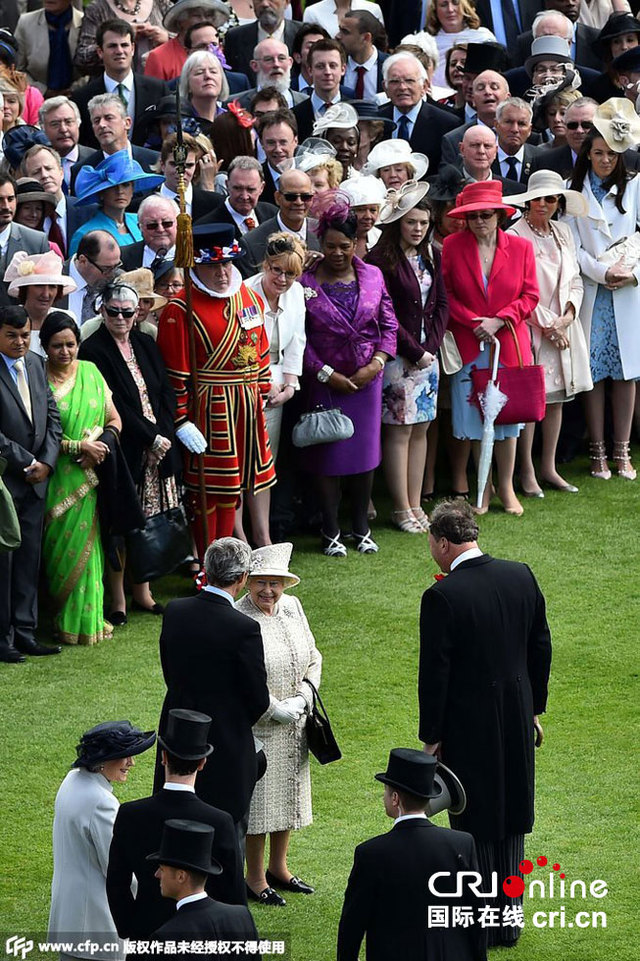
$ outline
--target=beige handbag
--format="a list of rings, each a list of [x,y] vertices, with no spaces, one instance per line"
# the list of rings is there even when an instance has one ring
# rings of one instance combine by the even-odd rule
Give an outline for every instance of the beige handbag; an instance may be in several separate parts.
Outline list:
[[[439,349],[441,366],[445,374],[451,375],[456,373],[463,368],[463,363],[454,335],[448,329],[445,333]]]

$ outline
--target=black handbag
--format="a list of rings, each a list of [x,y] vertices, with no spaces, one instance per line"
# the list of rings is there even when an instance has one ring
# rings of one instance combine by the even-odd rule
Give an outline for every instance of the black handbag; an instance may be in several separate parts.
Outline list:
[[[309,750],[322,765],[341,759],[342,755],[331,726],[325,707],[315,686],[308,679],[304,680],[311,687],[313,694],[313,707],[311,713],[307,716],[306,727],[307,742]]]
[[[127,566],[134,583],[142,583],[159,578],[171,573],[192,556],[192,539],[186,515],[183,506],[161,510],[158,514],[148,517],[144,528],[131,531],[126,536]],[[163,485],[161,480],[160,488],[162,501]]]

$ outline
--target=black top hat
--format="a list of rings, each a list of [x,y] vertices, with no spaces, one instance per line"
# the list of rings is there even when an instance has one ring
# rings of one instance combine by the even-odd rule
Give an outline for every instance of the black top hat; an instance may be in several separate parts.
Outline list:
[[[466,182],[466,178],[460,169],[450,164],[446,164],[440,168],[438,175],[429,179],[430,187],[429,196],[429,200],[442,203],[447,203],[456,200],[458,195],[462,189]]]
[[[359,120],[383,122],[386,135],[394,131],[397,126],[395,122],[389,118],[381,117],[378,112],[379,108],[374,102],[365,100],[353,100],[348,102],[356,110]]]
[[[167,726],[163,736],[158,735],[158,743],[171,754],[184,760],[199,760],[211,754],[213,750],[212,744],[206,743],[212,718],[205,714],[195,711],[183,709],[171,709],[169,713]]]
[[[464,69],[464,73],[478,74],[486,70],[494,70],[501,73],[508,69],[510,62],[507,50],[503,45],[496,42],[485,42],[483,43],[468,43],[467,48],[467,54]]]
[[[212,857],[212,849],[215,830],[212,826],[199,822],[183,819],[170,819],[164,822],[160,847],[158,851],[147,856],[146,860],[166,864],[170,866],[189,869],[210,875],[220,875],[223,870],[218,861]]]
[[[442,792],[442,785],[434,782],[437,761],[435,757],[419,750],[398,748],[390,751],[389,759],[386,772],[376,774],[375,778],[381,782],[408,792],[422,798],[433,798],[439,796]]]
[[[640,22],[630,13],[622,12],[612,14],[607,21],[596,38],[591,44],[592,50],[600,59],[604,59],[610,52],[609,41],[614,38],[625,34],[634,33],[640,34]]]
[[[199,264],[208,264],[228,262],[242,256],[243,252],[235,239],[234,227],[230,224],[218,223],[195,224],[193,228],[194,246],[194,263]]]
[[[640,71],[640,45],[627,50],[612,61],[611,66],[618,72],[624,74],[628,72],[636,72]],[[5,144],[6,139],[9,134],[5,134]]]
[[[106,761],[124,758],[137,755],[149,749],[155,741],[157,735],[152,731],[144,732],[132,725],[129,720],[122,721],[101,723],[83,734],[80,742],[76,748],[78,756],[72,767],[86,768],[94,766]]]

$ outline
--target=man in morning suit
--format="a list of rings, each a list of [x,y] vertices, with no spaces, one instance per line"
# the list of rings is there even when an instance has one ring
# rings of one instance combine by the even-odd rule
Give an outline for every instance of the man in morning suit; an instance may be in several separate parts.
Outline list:
[[[257,77],[251,66],[254,50],[260,41],[270,38],[284,42],[291,53],[296,34],[302,23],[298,21],[285,19],[285,11],[289,0],[257,0],[254,4],[255,21],[229,30],[225,37],[225,57],[230,66],[235,70],[246,75],[251,86],[255,86]]]
[[[551,640],[545,612],[545,600],[530,569],[524,564],[494,559],[477,548],[477,521],[468,503],[460,500],[439,503],[430,516],[429,544],[433,559],[445,575],[423,594],[420,620],[419,701],[420,718],[419,735],[428,753],[437,754],[460,777],[468,799],[463,814],[450,818],[453,827],[470,832],[475,840],[486,891],[492,870],[500,871],[502,877],[516,874],[524,852],[524,835],[532,830],[534,815],[534,744],[542,741],[542,730],[537,716],[545,711],[551,659]],[[489,946],[514,944],[521,929],[503,926],[489,928]],[[517,899],[507,897],[499,886],[497,899],[486,898],[487,905],[500,908],[519,903]]]
[[[176,708],[169,713],[166,731],[159,738],[165,781],[163,788],[152,796],[122,804],[118,811],[110,849],[106,885],[110,910],[121,938],[150,939],[154,931],[175,914],[172,901],[162,897],[155,875],[155,867],[146,860],[149,850],[159,847],[164,822],[172,818],[186,818],[210,825],[215,829],[213,853],[223,869],[221,874],[209,875],[206,885],[207,893],[218,901],[230,904],[246,904],[246,895],[240,854],[232,818],[229,814],[203,802],[195,793],[195,785],[198,774],[205,766],[213,748],[207,741],[211,718],[203,713]],[[133,875],[138,882],[135,897],[130,887]]]
[[[157,867],[155,875],[158,880],[162,897],[177,901],[175,914],[154,932],[153,940],[178,942],[185,941],[258,941],[258,934],[251,914],[246,906],[221,904],[208,896],[204,888],[208,876],[221,874],[222,868],[211,852],[216,831],[210,825],[186,819],[171,819],[165,822],[159,850],[147,857]],[[201,951],[179,953],[184,959],[219,957],[218,951],[212,954]],[[234,956],[248,956],[258,952],[233,949]]]
[[[108,20],[99,24],[96,34],[96,50],[104,68],[103,73],[72,92],[72,98],[78,107],[81,115],[80,141],[88,147],[96,149],[99,145],[92,127],[88,106],[92,97],[106,93],[115,93],[122,99],[131,120],[131,141],[143,147],[145,141],[146,127],[141,124],[148,106],[156,103],[170,91],[167,84],[161,80],[133,72],[132,63],[135,52],[135,33],[132,25],[122,20]]]
[[[186,707],[209,714],[213,719],[209,737],[214,750],[198,781],[198,794],[205,801],[231,814],[243,849],[251,797],[258,776],[258,764],[252,727],[268,708],[270,699],[266,681],[263,647],[259,624],[235,609],[232,602],[245,586],[251,562],[251,550],[248,545],[232,537],[222,537],[210,544],[203,560],[208,585],[195,597],[171,601],[166,609],[160,641],[160,657],[167,690],[159,728],[166,731],[169,711],[175,707]],[[162,786],[164,779],[157,764],[155,790]]]
[[[228,223],[233,226],[236,240],[240,239],[265,221],[274,217],[277,213],[277,206],[259,201],[265,185],[263,166],[255,157],[237,156],[229,163],[227,185],[228,195],[226,199],[219,194],[215,194],[207,212],[197,219],[199,223],[211,222]]]
[[[380,116],[394,121],[397,126],[392,136],[408,141],[413,151],[424,153],[428,157],[430,171],[435,172],[440,164],[441,154],[441,141],[446,134],[458,127],[458,117],[424,100],[428,75],[420,61],[410,53],[402,52],[391,56],[383,63],[384,88],[391,101],[379,109]]]
[[[0,455],[8,462],[3,479],[13,499],[21,529],[21,545],[11,552],[0,552],[0,661],[11,663],[23,662],[25,654],[39,656],[59,653],[62,648],[41,645],[34,639],[38,618],[37,599],[45,495],[49,478],[56,464],[62,433],[57,405],[49,388],[41,358],[29,350],[30,322],[23,306],[0,307]]]
[[[395,821],[392,830],[359,845],[356,849],[339,925],[337,953],[338,961],[357,961],[362,940],[366,937],[366,961],[427,961],[433,957],[443,961],[486,961],[483,930],[476,922],[468,927],[433,927],[429,925],[430,908],[448,906],[453,902],[430,893],[428,883],[435,872],[450,872],[454,879],[458,871],[479,871],[474,841],[470,834],[435,826],[428,819],[426,811],[431,799],[439,796],[443,786],[435,781],[437,759],[419,750],[398,748],[391,751],[386,772],[374,776],[385,785],[383,799],[385,813]],[[470,893],[456,903],[471,907],[476,900]]]

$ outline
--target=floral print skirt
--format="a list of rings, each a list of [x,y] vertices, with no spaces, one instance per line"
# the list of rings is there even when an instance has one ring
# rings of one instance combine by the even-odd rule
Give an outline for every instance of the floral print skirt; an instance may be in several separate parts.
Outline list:
[[[439,366],[437,358],[428,368],[421,369],[399,356],[386,364],[384,372],[383,391],[382,423],[390,425],[411,425],[434,420],[436,415],[439,374]]]

